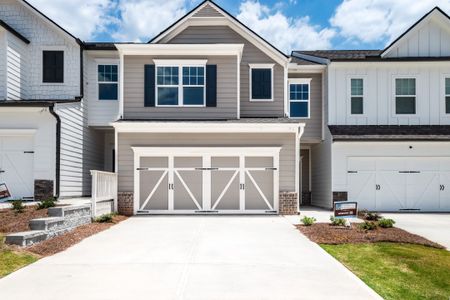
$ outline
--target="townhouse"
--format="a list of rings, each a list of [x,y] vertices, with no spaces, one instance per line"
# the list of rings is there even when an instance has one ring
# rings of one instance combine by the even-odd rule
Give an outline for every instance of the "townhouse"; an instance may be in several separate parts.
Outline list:
[[[360,207],[376,210],[414,209],[438,211],[450,210],[450,93],[450,80],[446,76],[450,60],[449,17],[436,7],[390,46],[380,51],[295,51],[288,57],[213,2],[205,0],[185,16],[147,43],[104,43],[80,41],[23,0],[7,0],[0,5],[0,166],[0,183],[6,183],[14,198],[39,199],[53,195],[60,198],[89,196],[91,188],[90,170],[101,170],[118,173],[118,211],[127,214],[276,214],[292,214],[298,212],[301,205],[311,204],[329,208],[338,200],[358,201]]]

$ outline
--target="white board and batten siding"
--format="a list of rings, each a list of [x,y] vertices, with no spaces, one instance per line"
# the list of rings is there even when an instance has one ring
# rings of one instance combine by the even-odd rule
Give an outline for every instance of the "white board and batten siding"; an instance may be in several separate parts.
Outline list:
[[[450,78],[450,62],[446,61],[434,62],[422,62],[418,61],[412,62],[375,62],[334,62],[329,66],[328,79],[329,125],[450,125],[450,114],[445,114],[445,77]],[[416,115],[396,115],[395,110],[395,78],[416,78]],[[364,82],[364,115],[350,115],[350,82],[352,78],[362,78]]]
[[[119,111],[119,100],[99,100],[98,85],[98,64],[115,64],[119,65],[119,57],[117,53],[113,51],[105,51],[101,52],[97,51],[89,51],[84,53],[84,69],[83,67],[85,81],[84,84],[84,99],[87,103],[88,122],[89,126],[109,126],[110,123],[117,120]]]
[[[450,56],[450,31],[448,28],[448,20],[442,20],[441,17],[436,15],[432,18],[424,21],[419,24],[411,31],[404,36],[394,45],[383,56],[391,58],[398,57],[441,57]]]
[[[27,99],[28,97],[29,88],[28,84],[30,75],[27,69],[30,65],[29,58],[28,45],[9,32],[6,32],[6,87],[7,85],[6,94],[6,100],[12,100]]]

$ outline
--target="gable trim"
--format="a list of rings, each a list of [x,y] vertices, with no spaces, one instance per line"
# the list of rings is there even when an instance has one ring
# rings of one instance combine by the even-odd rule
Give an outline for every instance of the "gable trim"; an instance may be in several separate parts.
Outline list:
[[[18,0],[21,2],[29,9],[35,13],[40,17],[42,18],[47,22],[54,26],[61,31],[66,35],[75,40],[75,42],[81,46],[83,45],[83,43],[80,39],[76,37],[59,25],[54,21],[47,16],[25,0]]]
[[[181,18],[148,42],[149,43],[157,43],[159,42],[172,33],[178,30],[180,32],[186,28],[187,23],[191,17],[195,20],[203,19],[212,21],[224,19],[230,21],[233,27],[229,26],[234,30],[239,32],[238,33],[261,50],[270,57],[275,60],[280,64],[284,66],[289,61],[289,57],[277,48],[241,22],[225,10],[210,0],[205,0]],[[211,5],[215,9],[223,14],[224,18],[215,17],[213,18],[203,18],[193,17],[196,13],[207,5]],[[180,30],[178,29],[184,25],[186,26]]]
[[[13,28],[11,27],[6,23],[2,20],[0,18],[0,26],[2,27],[9,32],[22,41],[26,44],[30,44],[30,41],[18,32]]]
[[[445,13],[442,9],[437,6],[436,6],[417,21],[411,26],[402,34],[386,47],[383,51],[380,56],[383,58],[384,57],[407,35],[423,21],[433,13],[436,11],[440,13],[447,19],[450,21],[450,16]]]

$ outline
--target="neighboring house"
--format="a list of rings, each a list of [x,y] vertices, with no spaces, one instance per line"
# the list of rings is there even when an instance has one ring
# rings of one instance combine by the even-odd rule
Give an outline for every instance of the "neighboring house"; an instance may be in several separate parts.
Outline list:
[[[450,211],[450,17],[437,7],[427,14],[385,49],[377,51],[294,51],[293,55],[298,59],[327,66],[327,101],[328,127],[325,140],[320,146],[324,154],[322,165],[326,179],[319,188],[328,194],[312,198],[313,204],[331,208],[333,200],[345,200],[358,201],[360,208],[383,211],[411,210],[434,211]]]
[[[285,55],[213,2],[205,1],[148,43],[112,43],[80,42],[23,0],[8,0],[0,5],[0,100],[0,183],[6,181],[14,197],[39,199],[52,194],[60,198],[88,196],[91,188],[89,171],[93,169],[118,173],[118,209],[123,214],[229,213],[288,214],[298,212],[301,204],[312,204],[331,208],[334,200],[357,200],[362,208],[389,210],[414,208],[439,211],[449,210],[450,172],[450,113],[450,80],[446,78],[450,63],[450,24],[447,16],[436,8],[385,51],[294,51],[291,57]]]
[[[19,0],[3,0],[0,5],[0,182],[6,182],[13,198],[34,199],[41,199],[53,196],[64,197],[90,195],[90,181],[89,170],[101,167],[102,149],[97,148],[95,132],[87,127],[87,114],[84,104],[81,100],[83,96],[81,69],[83,43],[49,19],[25,1]]]

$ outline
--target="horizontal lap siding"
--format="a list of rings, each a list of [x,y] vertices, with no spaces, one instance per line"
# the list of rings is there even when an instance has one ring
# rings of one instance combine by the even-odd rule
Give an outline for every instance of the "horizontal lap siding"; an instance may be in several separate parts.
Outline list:
[[[224,17],[222,14],[215,9],[209,5],[206,6],[193,15],[193,17]]]
[[[125,57],[124,100],[124,115],[126,119],[227,119],[237,118],[237,58],[233,56],[188,57],[164,57],[137,56],[133,57]],[[207,64],[217,65],[217,107],[203,107],[199,108],[189,107],[144,107],[144,64],[153,64],[155,58],[160,59],[208,59]]]
[[[284,116],[284,68],[269,57],[254,45],[227,26],[190,26],[172,39],[167,43],[180,44],[193,44],[202,43],[206,44],[215,43],[221,43],[226,44],[231,43],[244,44],[244,48],[243,53],[240,70],[241,90],[240,95],[241,99],[241,117],[280,117]],[[257,64],[259,63],[266,64],[264,63],[274,64],[274,102],[250,102],[249,89],[249,64]]]
[[[162,146],[191,147],[200,146],[204,147],[213,146],[234,147],[232,146],[253,147],[263,146],[270,147],[282,147],[280,155],[280,191],[295,191],[295,134],[274,134],[270,133],[252,134],[165,134],[133,133],[119,133],[118,143],[119,147],[118,156],[119,166],[119,191],[124,192],[133,191],[134,163],[134,155],[131,147],[142,146],[152,147]]]
[[[322,87],[322,74],[289,74],[289,79],[294,78],[311,78],[310,89],[310,118],[306,119],[301,119],[301,123],[305,123],[305,128],[304,132],[302,136],[302,142],[304,142],[312,139],[315,140],[322,140],[322,128],[323,124],[322,115],[323,106]]]

